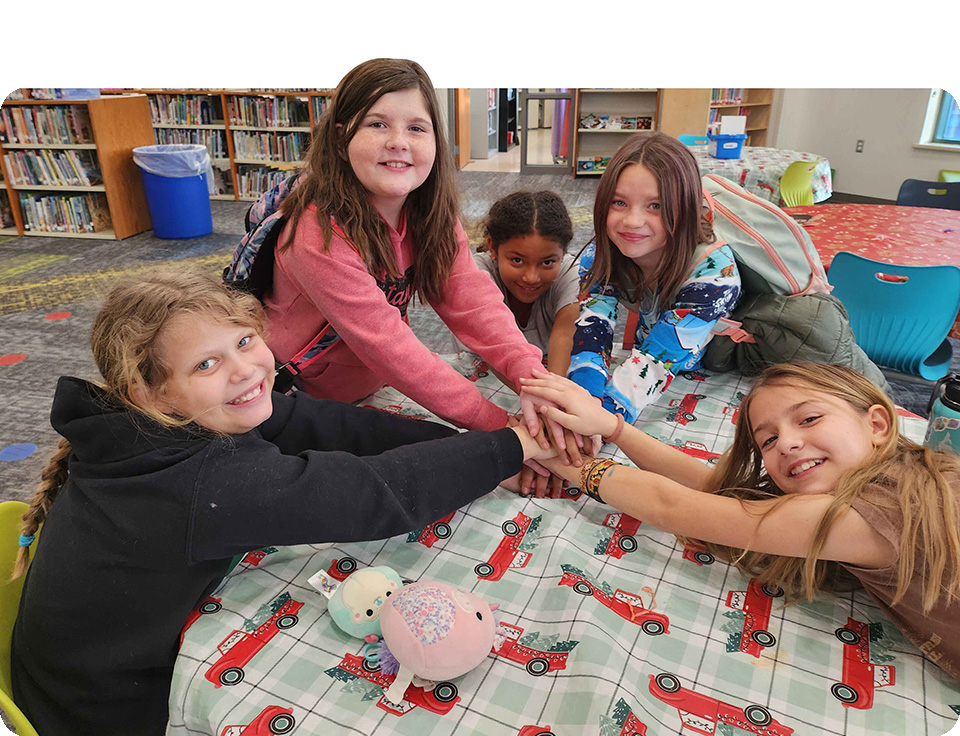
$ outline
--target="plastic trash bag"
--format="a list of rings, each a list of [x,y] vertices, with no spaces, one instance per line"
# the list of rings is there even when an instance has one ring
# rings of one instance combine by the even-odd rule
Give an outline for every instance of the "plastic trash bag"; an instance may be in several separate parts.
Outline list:
[[[207,183],[210,194],[216,193],[212,166],[207,147],[199,144],[161,144],[133,148],[133,160],[142,170],[155,175],[170,178],[182,178],[207,175]]]

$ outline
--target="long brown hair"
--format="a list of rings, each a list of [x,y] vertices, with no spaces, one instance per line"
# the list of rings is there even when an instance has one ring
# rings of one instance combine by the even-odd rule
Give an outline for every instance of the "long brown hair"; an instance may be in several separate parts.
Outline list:
[[[223,322],[251,327],[261,334],[265,329],[263,308],[255,297],[237,290],[228,289],[216,275],[181,266],[160,268],[145,275],[124,279],[112,288],[94,321],[91,338],[92,351],[103,381],[100,386],[110,404],[142,415],[165,427],[183,426],[190,423],[190,419],[164,413],[143,397],[164,384],[171,372],[158,346],[158,336],[174,317],[189,315],[204,315]],[[43,473],[30,505],[23,517],[22,534],[30,537],[37,532],[67,478],[71,445],[64,438]],[[13,575],[17,578],[25,572],[29,561],[29,547],[20,547]]]
[[[763,371],[741,404],[733,445],[721,458],[706,491],[749,501],[780,497],[782,503],[790,501],[764,471],[760,452],[754,441],[749,406],[759,391],[773,385],[793,385],[842,399],[859,413],[866,413],[873,405],[881,405],[890,418],[890,432],[866,463],[842,476],[833,494],[833,500],[816,529],[807,558],[786,557],[703,543],[712,554],[736,564],[746,574],[759,577],[760,582],[781,584],[789,598],[812,598],[825,579],[829,564],[817,559],[833,522],[842,511],[861,495],[866,485],[876,483],[895,487],[903,519],[898,560],[898,586],[891,604],[897,604],[916,575],[924,581],[923,611],[928,612],[942,595],[950,601],[960,600],[960,517],[957,510],[957,493],[944,475],[954,474],[953,483],[960,479],[960,458],[944,452],[934,452],[900,435],[895,407],[884,392],[861,374],[845,366],[802,362],[773,365]],[[923,569],[917,569],[915,550],[920,542],[924,548]]]
[[[401,276],[391,244],[388,226],[369,200],[368,194],[350,166],[346,150],[368,111],[384,94],[409,89],[419,89],[431,118],[437,149],[433,168],[424,183],[408,195],[405,205],[407,224],[416,248],[413,288],[422,300],[440,300],[455,259],[458,245],[455,230],[459,216],[459,197],[453,157],[444,130],[435,91],[430,79],[420,65],[410,60],[380,58],[361,63],[344,76],[315,128],[306,157],[306,164],[293,191],[282,203],[281,211],[292,223],[287,240],[280,249],[295,246],[296,225],[311,204],[315,205],[317,222],[323,235],[325,248],[329,248],[332,236],[331,217],[335,220],[364,262],[369,272],[379,279],[383,275],[395,278]]]
[[[700,244],[714,242],[713,229],[706,220],[699,167],[691,151],[676,139],[661,132],[639,132],[630,136],[611,159],[600,179],[594,205],[595,257],[581,288],[585,291],[597,281],[614,286],[631,301],[637,301],[647,285],[640,268],[611,242],[607,233],[607,217],[621,173],[629,166],[640,163],[655,176],[659,192],[661,218],[667,237],[665,251],[653,280],[657,287],[659,309],[666,310],[692,269],[695,248]]]

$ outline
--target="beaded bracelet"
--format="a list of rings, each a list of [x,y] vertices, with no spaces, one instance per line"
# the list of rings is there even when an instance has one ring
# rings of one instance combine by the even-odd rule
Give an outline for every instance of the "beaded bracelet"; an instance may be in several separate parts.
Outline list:
[[[613,433],[607,437],[602,438],[605,443],[615,443],[624,429],[625,423],[623,416],[617,412],[616,416],[617,422],[617,426]]]
[[[597,458],[588,463],[584,464],[581,469],[581,491],[598,501],[603,502],[599,494],[599,487],[603,474],[613,466],[621,464],[608,458]]]

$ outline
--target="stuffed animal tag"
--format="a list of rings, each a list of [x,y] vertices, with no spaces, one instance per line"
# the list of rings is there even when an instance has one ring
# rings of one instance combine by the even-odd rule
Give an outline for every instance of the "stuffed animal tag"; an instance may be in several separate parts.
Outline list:
[[[308,583],[310,584],[329,600],[333,596],[340,584],[340,582],[323,571],[319,571],[308,579]]]

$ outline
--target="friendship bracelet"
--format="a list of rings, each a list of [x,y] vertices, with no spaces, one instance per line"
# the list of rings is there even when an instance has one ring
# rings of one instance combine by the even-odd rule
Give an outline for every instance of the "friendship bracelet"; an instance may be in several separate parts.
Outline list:
[[[29,547],[33,542],[35,538],[35,535],[26,536],[22,534],[19,537],[19,547]]]
[[[603,474],[612,467],[621,464],[608,458],[597,458],[584,465],[581,470],[581,491],[585,493],[595,500],[603,503],[603,500],[599,494],[599,487]]]
[[[602,438],[605,443],[615,443],[624,429],[625,423],[623,416],[617,412],[616,416],[617,420],[617,426],[614,432],[607,437]]]

